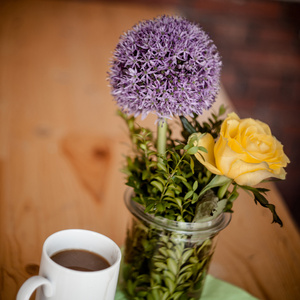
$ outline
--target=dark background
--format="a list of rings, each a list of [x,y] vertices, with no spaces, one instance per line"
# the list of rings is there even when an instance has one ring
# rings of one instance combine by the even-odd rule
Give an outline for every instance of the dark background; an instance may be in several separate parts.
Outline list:
[[[192,21],[199,23],[215,42],[223,59],[222,82],[240,117],[250,117],[259,119],[269,124],[274,135],[284,145],[284,149],[291,161],[287,169],[287,180],[276,183],[284,199],[299,228],[300,222],[300,198],[297,191],[300,184],[300,66],[300,2],[294,1],[287,1],[203,0],[123,0],[129,2],[135,2],[153,5],[169,5],[175,8],[179,13]]]

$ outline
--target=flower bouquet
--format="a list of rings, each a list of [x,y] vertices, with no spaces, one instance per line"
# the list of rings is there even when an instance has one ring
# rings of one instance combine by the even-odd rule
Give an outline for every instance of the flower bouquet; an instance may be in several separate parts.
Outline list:
[[[251,118],[241,119],[234,113],[229,113],[226,117],[223,105],[206,121],[200,122],[198,117],[204,110],[208,110],[214,102],[220,86],[221,59],[216,47],[207,34],[198,26],[181,17],[163,16],[139,23],[121,37],[113,56],[109,77],[113,95],[120,109],[119,114],[127,124],[132,145],[132,155],[127,155],[124,169],[130,189],[125,196],[125,202],[133,217],[128,229],[124,252],[124,264],[122,270],[122,285],[130,299],[199,299],[207,272],[214,250],[218,233],[228,225],[234,201],[238,198],[238,190],[243,189],[252,194],[255,202],[270,210],[273,217],[273,222],[282,223],[274,207],[266,198],[267,189],[254,186],[270,177],[284,179],[286,175],[284,168],[290,162],[283,150],[283,145],[272,136],[269,126],[262,122]],[[144,118],[150,113],[157,114],[157,134],[137,124],[136,117],[140,115]],[[172,122],[180,126],[181,138],[173,138]]]

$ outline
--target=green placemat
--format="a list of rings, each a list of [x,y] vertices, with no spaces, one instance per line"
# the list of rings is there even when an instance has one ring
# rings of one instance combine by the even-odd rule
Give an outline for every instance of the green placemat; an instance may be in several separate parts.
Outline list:
[[[221,280],[217,279],[210,275],[208,275],[206,279],[204,288],[201,300],[253,300],[257,299],[246,292],[240,288],[228,283]],[[115,300],[128,300],[126,296],[118,289],[117,290]]]

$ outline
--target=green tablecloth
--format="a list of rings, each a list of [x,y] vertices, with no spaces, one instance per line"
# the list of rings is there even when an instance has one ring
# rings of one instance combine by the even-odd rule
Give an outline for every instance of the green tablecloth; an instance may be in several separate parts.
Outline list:
[[[205,284],[201,300],[253,300],[257,299],[249,294],[243,290],[233,285],[218,279],[217,279],[210,275],[208,275]],[[115,300],[127,300],[127,298],[118,288],[117,290]]]

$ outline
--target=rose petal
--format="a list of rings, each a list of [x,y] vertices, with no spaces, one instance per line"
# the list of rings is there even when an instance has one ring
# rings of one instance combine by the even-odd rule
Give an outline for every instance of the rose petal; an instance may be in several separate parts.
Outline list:
[[[214,152],[216,164],[216,166],[220,171],[223,175],[229,176],[227,175],[230,169],[230,167],[237,159],[241,159],[243,157],[239,157],[238,153],[237,153],[228,146],[228,141],[227,139],[220,136],[219,140],[216,142]],[[231,177],[229,178],[234,178],[232,177]]]
[[[286,173],[282,167],[278,174],[274,174],[273,170],[269,168],[268,164],[265,162],[254,164],[250,163],[246,163],[238,159],[231,167],[230,171],[228,173],[228,177],[234,178],[235,182],[240,185],[244,185],[253,186],[259,183],[263,180],[268,178],[273,177],[284,179]]]
[[[214,174],[221,175],[223,174],[218,170],[217,166],[216,168],[214,153],[214,149],[215,143],[213,138],[209,133],[202,135],[201,133],[198,137],[197,144],[198,148],[200,146],[204,147],[207,151],[207,153],[202,151],[198,151],[195,155],[199,162],[203,164],[208,170]]]

